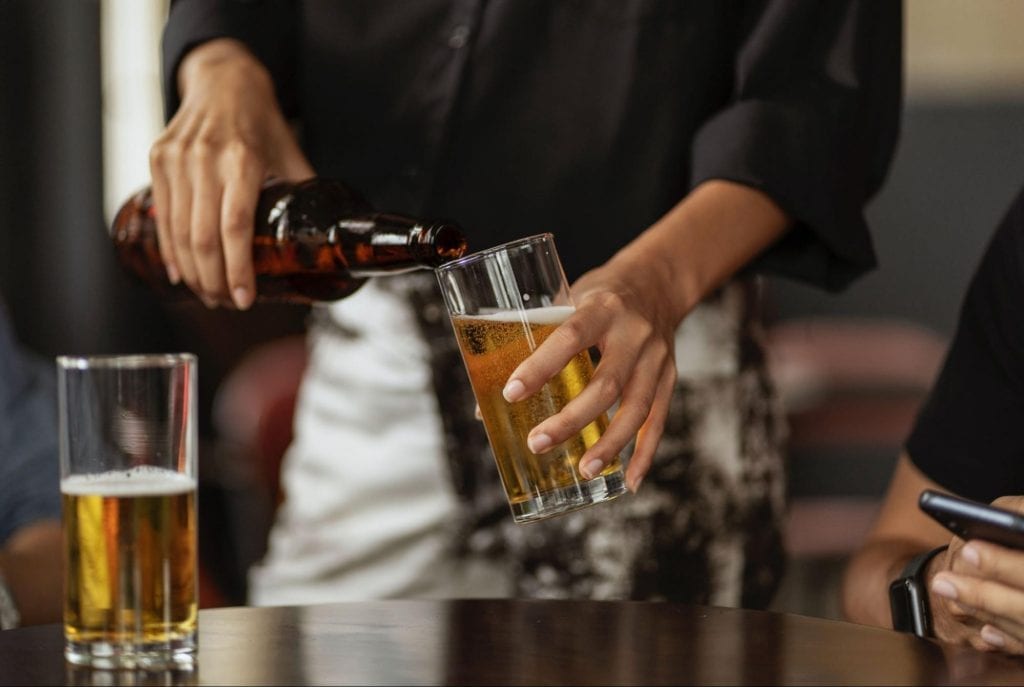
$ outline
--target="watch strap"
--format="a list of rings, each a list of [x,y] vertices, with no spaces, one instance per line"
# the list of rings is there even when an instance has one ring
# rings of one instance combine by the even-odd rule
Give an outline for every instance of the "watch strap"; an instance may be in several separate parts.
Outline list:
[[[947,549],[948,544],[917,555],[905,567],[900,577],[891,584],[889,590],[890,604],[893,626],[896,631],[911,632],[920,637],[933,637],[933,631],[926,577],[927,565],[933,558]]]

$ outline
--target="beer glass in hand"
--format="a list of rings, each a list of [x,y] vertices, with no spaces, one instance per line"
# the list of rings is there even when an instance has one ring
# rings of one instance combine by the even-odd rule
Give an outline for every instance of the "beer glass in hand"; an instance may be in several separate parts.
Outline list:
[[[190,354],[58,358],[61,484],[65,553],[64,625],[66,658],[70,663],[100,668],[189,669],[194,665],[197,633],[196,386],[196,358]]]
[[[626,490],[621,462],[617,458],[593,479],[587,480],[579,473],[579,459],[603,434],[609,420],[604,415],[585,427],[578,435],[539,454],[531,453],[526,440],[531,428],[556,413],[581,392],[592,376],[593,366],[588,351],[581,351],[560,373],[547,382],[541,390],[525,399],[509,404],[501,393],[511,374],[574,310],[564,273],[551,234],[542,234],[511,242],[449,262],[437,269],[438,278],[515,521],[535,521],[616,497]]]

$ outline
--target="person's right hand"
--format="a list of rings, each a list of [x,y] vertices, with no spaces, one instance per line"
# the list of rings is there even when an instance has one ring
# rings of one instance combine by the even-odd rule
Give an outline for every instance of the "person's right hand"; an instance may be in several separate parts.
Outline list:
[[[293,135],[276,99],[273,82],[266,68],[240,43],[230,39],[216,39],[191,50],[179,66],[178,82],[182,97],[180,108],[150,150],[150,167],[161,254],[172,284],[182,280],[210,307],[220,304],[248,308],[256,296],[252,259],[253,220],[261,184],[269,176],[299,181],[315,174]]]
[[[929,583],[934,630],[938,638],[950,643],[967,644],[979,650],[997,650],[1024,656],[1024,552],[981,540],[966,541],[954,536],[947,552],[935,561],[933,568],[936,572]],[[1004,496],[995,500],[992,504],[1005,509],[1024,512],[1024,496]]]

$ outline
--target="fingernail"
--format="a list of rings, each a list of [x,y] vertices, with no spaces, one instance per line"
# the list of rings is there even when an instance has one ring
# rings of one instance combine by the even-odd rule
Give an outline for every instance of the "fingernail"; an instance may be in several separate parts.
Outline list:
[[[937,579],[932,584],[932,591],[942,597],[954,600],[957,599],[957,589],[952,583],[944,579]]]
[[[528,446],[532,452],[536,454],[541,453],[547,450],[551,447],[552,443],[551,437],[544,433],[530,437],[528,440]]]
[[[218,304],[216,300],[205,295],[201,295],[200,298],[203,303],[208,309],[212,309],[216,308]]]
[[[517,379],[509,381],[503,390],[503,396],[507,402],[514,402],[520,399],[525,389],[524,383]]]
[[[635,479],[632,486],[631,491],[635,494],[639,489],[643,482],[643,478],[642,476]]]
[[[478,404],[475,408],[474,414],[476,419],[479,420],[483,420],[483,417],[479,406]]]
[[[999,631],[989,625],[985,625],[980,632],[981,638],[986,642],[997,647],[1004,647],[1006,643],[1006,639],[1002,632]]]
[[[233,290],[233,299],[237,307],[241,310],[245,310],[251,305],[251,301],[249,297],[249,292],[247,288],[239,286]]]
[[[592,479],[598,475],[604,467],[601,461],[597,459],[590,459],[580,467],[581,475],[587,479]]]
[[[181,277],[176,267],[172,264],[168,264],[166,267],[166,272],[169,280],[171,284],[176,285],[180,282]]]
[[[973,566],[978,567],[980,563],[980,555],[976,548],[970,545],[966,545],[961,550],[960,554],[962,558]]]

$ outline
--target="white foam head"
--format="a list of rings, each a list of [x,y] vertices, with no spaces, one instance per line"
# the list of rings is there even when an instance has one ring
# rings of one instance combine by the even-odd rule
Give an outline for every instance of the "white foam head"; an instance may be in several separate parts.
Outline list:
[[[95,474],[76,475],[62,479],[61,484],[62,493],[73,495],[98,495],[106,497],[147,496],[177,494],[195,490],[198,484],[194,478],[168,469],[151,466],[138,466],[127,470],[118,470]]]
[[[459,317],[466,319],[480,319],[497,322],[519,323],[524,321],[530,324],[543,325],[557,325],[565,321],[575,310],[574,306],[558,305],[519,310],[504,310],[484,311],[476,315],[464,315]]]

